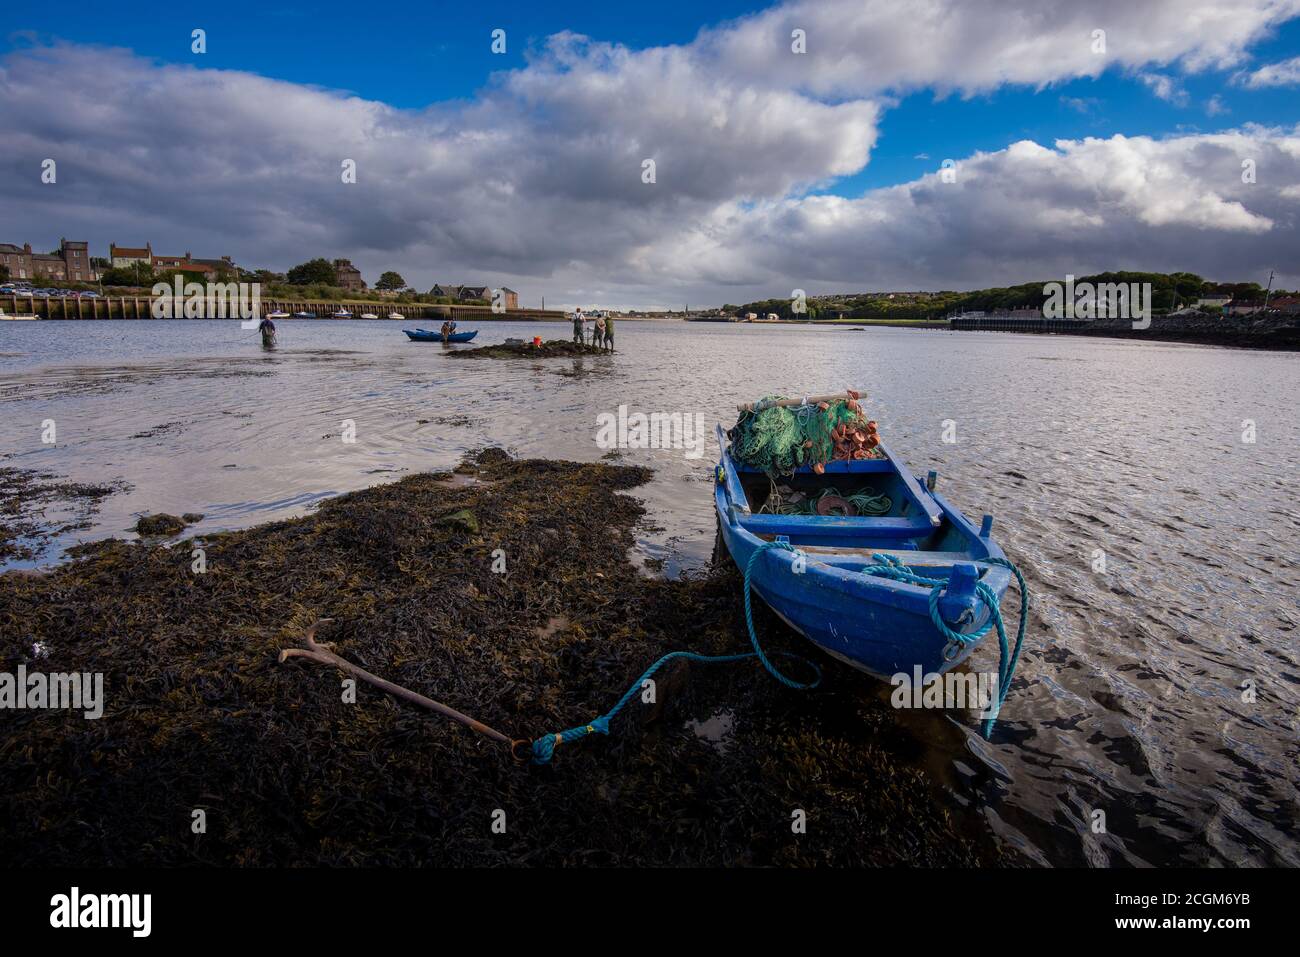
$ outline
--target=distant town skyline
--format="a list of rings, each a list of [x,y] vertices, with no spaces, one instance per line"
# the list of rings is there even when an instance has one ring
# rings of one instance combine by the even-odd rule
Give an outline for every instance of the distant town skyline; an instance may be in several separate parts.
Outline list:
[[[323,17],[327,30],[296,17],[258,16],[239,1],[202,17],[161,9],[146,28],[120,32],[110,8],[68,18],[53,10],[15,10],[0,49],[0,117],[10,138],[0,160],[0,238],[11,243],[57,231],[100,248],[150,239],[155,249],[204,251],[280,272],[309,257],[348,258],[371,282],[391,268],[421,291],[449,278],[522,290],[527,305],[677,308],[838,291],[968,289],[1115,269],[1195,271],[1214,280],[1300,282],[1300,1],[1226,0],[939,2],[919,31],[914,7],[899,0],[824,1],[765,6],[665,4],[652,15],[611,16],[593,4],[404,12],[400,37],[387,17]],[[382,36],[391,66],[348,53]],[[499,28],[505,53],[491,52]]]

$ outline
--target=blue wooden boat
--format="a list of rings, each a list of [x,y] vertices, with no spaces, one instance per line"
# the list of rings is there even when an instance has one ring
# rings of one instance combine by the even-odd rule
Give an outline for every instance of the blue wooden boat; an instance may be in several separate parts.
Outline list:
[[[756,550],[764,549],[751,568],[750,586],[784,621],[835,659],[886,680],[899,673],[941,674],[966,660],[989,628],[993,614],[976,589],[977,582],[987,586],[1000,602],[1014,574],[1007,567],[986,562],[1006,557],[991,538],[992,518],[985,515],[979,529],[933,489],[933,480],[922,485],[887,447],[880,445],[884,458],[828,462],[822,476],[805,466],[781,482],[793,490],[816,493],[827,486],[889,496],[890,510],[881,516],[765,514],[761,510],[773,487],[767,474],[733,459],[725,432],[717,428],[722,455],[716,471],[715,504],[723,543],[743,573]],[[941,632],[931,618],[930,600],[934,587],[862,571],[882,563],[876,556],[905,564],[915,575],[945,581],[937,601],[937,613],[954,633],[973,637],[957,641]],[[797,552],[763,545],[770,542],[789,543]]]
[[[444,341],[440,332],[421,329],[414,330],[403,330],[412,341],[435,341],[440,342]],[[453,333],[449,335],[445,341],[450,342],[469,342],[476,336],[477,330]]]

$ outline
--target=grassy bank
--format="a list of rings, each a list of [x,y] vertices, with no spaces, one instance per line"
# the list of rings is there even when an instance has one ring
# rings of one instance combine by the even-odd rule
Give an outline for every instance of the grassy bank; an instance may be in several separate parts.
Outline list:
[[[919,767],[923,748],[904,737],[867,677],[830,665],[823,688],[807,694],[782,688],[754,665],[673,664],[661,671],[653,705],[636,698],[612,725],[612,735],[561,747],[551,766],[520,765],[503,746],[363,684],[347,704],[339,671],[298,660],[276,662],[318,617],[337,619],[320,637],[353,663],[471,714],[513,737],[529,738],[575,726],[606,711],[645,666],[670,649],[728,653],[746,649],[738,577],[729,565],[698,581],[647,579],[627,557],[643,508],[624,492],[648,480],[645,468],[512,459],[493,449],[451,474],[427,474],[333,499],[307,517],[181,544],[109,542],[45,575],[0,574],[0,654],[4,671],[103,672],[107,701],[100,721],[65,711],[10,711],[0,749],[0,852],[6,859],[51,865],[810,864],[980,864],[1000,859],[979,819],[956,810]],[[763,610],[756,621],[770,648],[803,647]],[[729,730],[716,742],[692,731],[691,720]],[[205,548],[206,572],[193,571],[194,545]],[[794,811],[807,814],[807,834],[792,833]],[[206,812],[206,834],[192,831],[195,810]],[[504,811],[505,833],[491,829],[496,811]],[[505,575],[493,572],[494,552],[506,559]]]

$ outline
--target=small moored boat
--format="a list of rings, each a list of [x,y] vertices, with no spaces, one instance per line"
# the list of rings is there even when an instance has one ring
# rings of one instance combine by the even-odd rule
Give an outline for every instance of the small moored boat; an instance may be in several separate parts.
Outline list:
[[[388,315],[387,319],[402,319],[406,317],[399,312],[393,312]]]
[[[752,588],[785,622],[832,657],[887,681],[897,674],[941,674],[960,664],[1001,620],[997,606],[1016,573],[992,538],[992,518],[986,515],[978,528],[934,489],[934,472],[924,486],[873,433],[864,456],[798,466],[790,476],[774,478],[739,459],[733,440],[740,427],[729,433],[716,429],[722,455],[716,468],[715,503],[721,541]],[[1008,684],[1019,649],[1018,637],[1014,656],[1004,651],[999,673]]]
[[[421,329],[403,330],[412,341],[432,341],[441,342],[445,340],[440,332]],[[452,333],[447,336],[445,341],[458,343],[471,341],[477,334],[477,329],[472,331]]]
[[[338,319],[349,319],[353,317],[351,313],[345,309],[340,309],[332,314],[331,318]]]
[[[285,319],[290,318],[290,314],[288,312],[280,310],[276,310],[267,314],[266,317],[272,320],[279,319]]]
[[[30,315],[9,315],[0,308],[0,321],[33,321],[38,320],[42,317],[34,314]]]
[[[371,313],[363,313],[360,317],[361,319],[374,320],[379,318],[377,314]]]
[[[311,319],[316,318],[314,313],[306,311],[301,311],[293,313],[293,318]]]

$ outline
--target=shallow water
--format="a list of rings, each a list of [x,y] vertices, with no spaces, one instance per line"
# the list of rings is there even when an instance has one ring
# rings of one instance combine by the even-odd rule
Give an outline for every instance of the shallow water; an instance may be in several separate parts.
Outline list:
[[[497,443],[523,455],[598,460],[597,415],[617,411],[680,412],[731,425],[737,403],[771,393],[863,387],[884,439],[918,472],[937,468],[943,492],[970,516],[995,515],[994,536],[1027,576],[1034,599],[1027,650],[992,744],[977,738],[973,717],[910,712],[899,717],[924,744],[925,765],[1029,859],[1054,864],[1299,864],[1300,659],[1297,652],[1300,435],[1300,378],[1295,355],[1148,343],[997,334],[619,322],[614,356],[538,361],[453,360],[442,345],[409,343],[394,322],[281,322],[279,348],[267,353],[235,322],[0,323],[0,466],[38,469],[86,482],[123,479],[133,488],[105,500],[91,528],[64,537],[59,545],[128,532],[142,512],[204,512],[198,533],[299,515],[325,497],[415,472],[449,467],[469,448]],[[672,574],[704,566],[714,543],[711,472],[717,449],[711,437],[701,458],[683,449],[627,450],[620,462],[653,466],[656,480],[640,491],[651,513],[640,550]],[[475,346],[517,336],[568,337],[568,326],[485,322]],[[995,668],[996,645],[980,649],[978,667]],[[53,446],[40,441],[49,418],[58,430]],[[956,443],[943,442],[945,419],[955,424]],[[1255,442],[1242,441],[1247,419],[1255,426]]]

